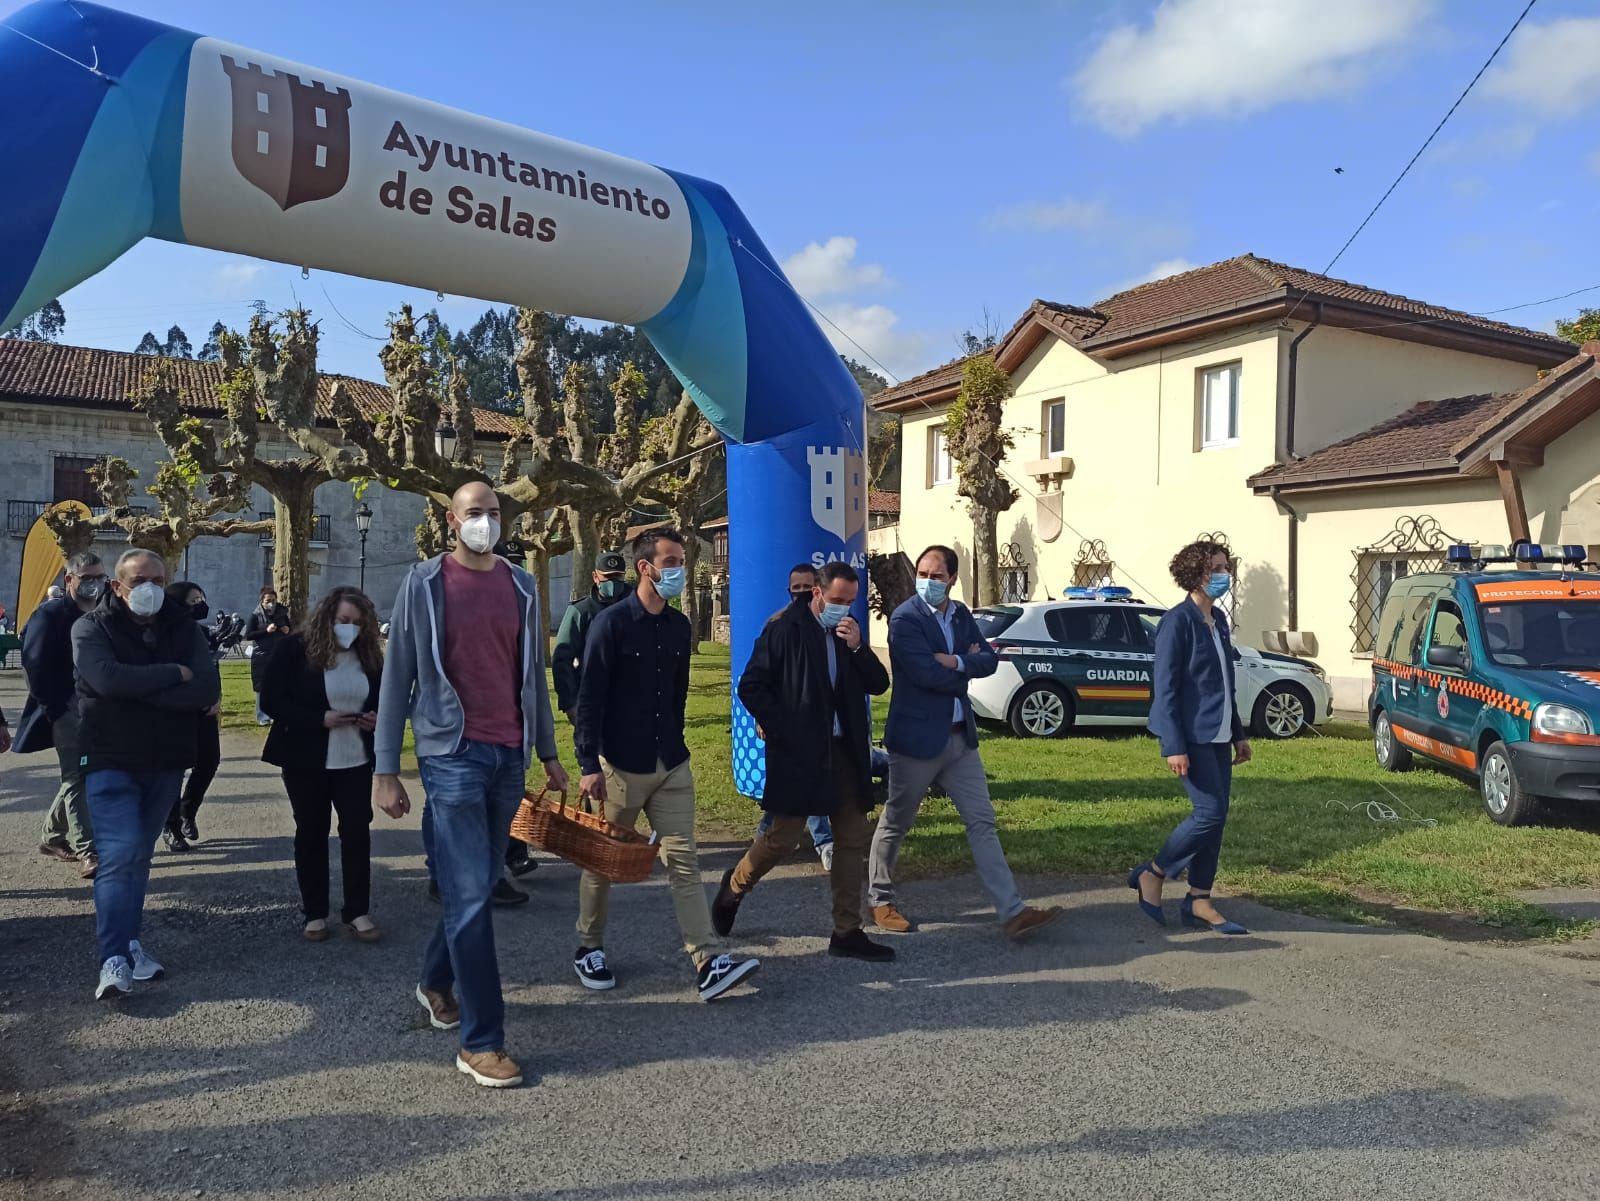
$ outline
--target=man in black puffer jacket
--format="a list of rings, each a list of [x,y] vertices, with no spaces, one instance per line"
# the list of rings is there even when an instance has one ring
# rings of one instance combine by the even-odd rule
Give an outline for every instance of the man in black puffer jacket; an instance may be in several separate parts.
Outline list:
[[[164,561],[149,550],[124,551],[115,565],[111,589],[99,606],[72,628],[72,649],[79,696],[80,742],[87,797],[100,857],[94,892],[101,973],[96,998],[129,993],[133,980],[155,979],[164,969],[144,951],[138,938],[154,845],[179,794],[184,771],[194,764],[199,716],[220,699],[220,679],[204,633],[190,617],[185,606],[166,598]]]

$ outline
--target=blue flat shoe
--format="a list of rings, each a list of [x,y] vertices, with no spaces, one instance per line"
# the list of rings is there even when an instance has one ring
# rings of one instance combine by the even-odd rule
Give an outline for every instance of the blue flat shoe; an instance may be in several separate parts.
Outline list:
[[[1228,919],[1218,923],[1212,923],[1196,915],[1193,911],[1193,896],[1186,896],[1180,906],[1180,915],[1183,925],[1187,927],[1207,929],[1220,934],[1229,935],[1245,935],[1249,933],[1248,929]]]
[[[1165,926],[1167,923],[1162,906],[1145,901],[1139,889],[1140,877],[1147,872],[1153,872],[1153,864],[1147,861],[1135,867],[1128,876],[1128,886],[1138,894],[1138,905],[1142,912],[1158,925]]]

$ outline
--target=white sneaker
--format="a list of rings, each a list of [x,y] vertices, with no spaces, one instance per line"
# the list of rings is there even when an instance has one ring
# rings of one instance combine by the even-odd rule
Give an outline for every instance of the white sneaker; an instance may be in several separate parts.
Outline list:
[[[131,968],[127,958],[120,956],[114,956],[103,963],[99,982],[95,994],[95,1000],[104,999],[109,993],[115,999],[116,995],[126,995],[131,992],[132,980]]]
[[[164,967],[147,954],[138,940],[130,940],[130,948],[132,959],[132,967],[131,974],[134,981],[144,982],[157,979],[164,975]]]
[[[833,865],[834,853],[834,844],[830,842],[816,849],[818,854],[823,870],[830,873]]]

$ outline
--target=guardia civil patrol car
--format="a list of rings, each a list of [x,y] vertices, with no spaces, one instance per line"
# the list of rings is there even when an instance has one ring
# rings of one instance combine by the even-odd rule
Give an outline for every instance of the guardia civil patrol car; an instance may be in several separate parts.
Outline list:
[[[1453,545],[1446,554],[1450,570],[1398,578],[1384,599],[1375,640],[1369,712],[1377,764],[1390,771],[1404,770],[1418,757],[1474,776],[1485,808],[1492,820],[1507,825],[1526,823],[1538,815],[1540,798],[1600,801],[1600,575],[1582,569],[1585,547],[1520,543],[1512,547]]]
[[[968,693],[977,717],[1005,722],[1020,736],[1057,737],[1075,726],[1146,726],[1151,700],[1155,629],[1164,610],[1135,599],[1127,587],[1068,588],[1065,600],[1001,605],[975,610],[974,618],[1000,658],[996,674],[970,682]],[[1237,704],[1241,721],[1262,738],[1289,738],[1329,718],[1333,701],[1324,671],[1313,662],[1237,646]]]

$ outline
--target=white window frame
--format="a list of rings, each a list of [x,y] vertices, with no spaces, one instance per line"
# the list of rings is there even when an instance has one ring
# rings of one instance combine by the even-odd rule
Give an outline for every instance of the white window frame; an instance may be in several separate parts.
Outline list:
[[[928,478],[930,487],[946,486],[954,483],[955,477],[953,461],[950,454],[946,434],[942,424],[936,423],[930,429],[928,446],[929,450],[929,459]]]
[[[1235,361],[1199,369],[1199,449],[1205,450],[1239,445],[1240,441],[1242,362]],[[1226,436],[1212,437],[1211,380],[1225,374],[1230,382],[1228,401],[1229,411]]]
[[[1042,444],[1042,457],[1047,459],[1065,456],[1066,435],[1065,418],[1065,399],[1059,398],[1044,402],[1042,409],[1041,434]],[[1060,413],[1060,438],[1058,443],[1052,439],[1052,418],[1056,413]]]

